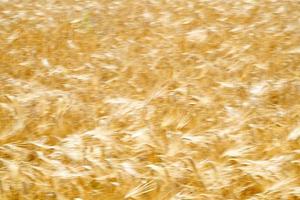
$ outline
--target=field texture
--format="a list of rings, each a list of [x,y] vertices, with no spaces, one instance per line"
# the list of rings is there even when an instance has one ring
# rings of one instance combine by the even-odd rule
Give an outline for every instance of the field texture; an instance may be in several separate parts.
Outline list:
[[[300,0],[90,0],[0,0],[0,200],[295,200],[300,199]]]

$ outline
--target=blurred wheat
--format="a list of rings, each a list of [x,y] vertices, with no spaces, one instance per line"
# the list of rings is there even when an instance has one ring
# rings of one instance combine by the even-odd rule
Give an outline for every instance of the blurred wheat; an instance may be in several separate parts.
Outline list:
[[[262,1],[246,0],[90,0],[0,0],[0,200],[51,200],[122,200],[237,200],[241,199],[256,200],[292,200],[300,198],[300,0],[266,0]]]

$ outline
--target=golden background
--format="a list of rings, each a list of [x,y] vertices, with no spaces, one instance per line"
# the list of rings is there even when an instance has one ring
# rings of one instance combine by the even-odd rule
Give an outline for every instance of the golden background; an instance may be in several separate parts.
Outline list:
[[[126,0],[0,0],[0,200],[46,200],[50,199],[67,200],[216,200],[293,200],[300,199],[300,1],[296,0]]]

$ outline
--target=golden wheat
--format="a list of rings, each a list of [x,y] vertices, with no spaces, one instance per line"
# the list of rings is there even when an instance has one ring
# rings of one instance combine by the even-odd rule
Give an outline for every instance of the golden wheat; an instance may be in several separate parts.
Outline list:
[[[300,199],[300,2],[296,0],[140,0],[56,0],[0,0],[0,200],[51,200],[122,200],[243,200],[291,200]]]

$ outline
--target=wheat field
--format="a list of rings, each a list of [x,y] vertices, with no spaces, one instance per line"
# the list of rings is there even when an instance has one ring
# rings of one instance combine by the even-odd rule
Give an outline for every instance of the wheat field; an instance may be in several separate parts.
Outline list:
[[[295,0],[0,0],[0,200],[214,200],[300,200],[300,0]]]

